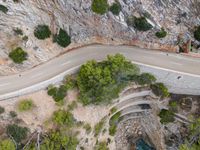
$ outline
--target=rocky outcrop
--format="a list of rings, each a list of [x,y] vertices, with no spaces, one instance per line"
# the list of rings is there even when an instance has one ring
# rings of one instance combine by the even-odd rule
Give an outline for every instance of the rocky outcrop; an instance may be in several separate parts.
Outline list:
[[[119,16],[115,16],[110,12],[102,16],[94,14],[91,10],[91,0],[75,0],[71,1],[61,0],[19,0],[19,2],[13,2],[13,0],[0,0],[0,3],[8,8],[8,12],[5,14],[0,11],[0,65],[0,74],[5,75],[25,70],[48,60],[74,47],[91,43],[126,44],[134,45],[133,39],[137,41],[144,41],[148,43],[154,43],[156,44],[147,45],[146,48],[165,49],[171,49],[175,51],[174,45],[176,45],[177,37],[181,33],[183,33],[185,41],[191,38],[190,30],[200,22],[197,16],[198,9],[193,2],[194,0],[190,1],[186,0],[135,0],[118,0],[122,6],[122,10]],[[33,29],[39,24],[45,24],[49,25],[52,32],[56,33],[59,28],[63,28],[68,31],[68,32],[72,38],[72,43],[68,48],[64,49],[61,48],[52,42],[52,39],[41,41],[37,40],[33,35]],[[133,15],[146,15],[149,21],[154,27],[154,29],[148,32],[139,32],[132,28],[127,26],[126,21],[127,17]],[[28,52],[29,56],[28,60],[22,65],[15,65],[8,57],[8,53],[17,46],[21,46]],[[165,38],[160,40],[155,37],[155,32],[161,28],[163,26],[167,31],[169,35]],[[23,29],[24,36],[28,36],[28,41],[24,41],[21,36],[16,35],[13,30],[18,28]],[[110,5],[113,1],[109,0]]]

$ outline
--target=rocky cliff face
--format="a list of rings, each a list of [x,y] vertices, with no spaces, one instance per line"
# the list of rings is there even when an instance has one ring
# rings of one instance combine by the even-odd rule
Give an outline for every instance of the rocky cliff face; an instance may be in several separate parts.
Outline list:
[[[185,40],[192,38],[191,30],[196,25],[200,23],[200,20],[198,16],[198,9],[197,0],[119,0],[122,7],[122,10],[119,16],[115,16],[110,12],[102,16],[95,14],[91,11],[91,0],[17,0],[20,2],[15,2],[12,0],[0,0],[0,4],[6,6],[9,11],[5,14],[0,11],[0,74],[5,75],[14,73],[25,70],[48,60],[73,47],[94,42],[119,44],[128,42],[126,41],[137,40],[151,42],[170,44],[175,45],[177,41],[177,35],[182,34]],[[33,34],[33,29],[39,24],[45,24],[49,25],[52,32],[55,34],[60,27],[68,31],[68,32],[72,38],[72,43],[68,48],[63,49],[53,43],[51,39],[40,41],[35,38]],[[132,28],[127,26],[126,21],[127,17],[133,15],[138,16],[143,15],[147,16],[149,21],[154,27],[151,31],[145,32],[139,32]],[[21,65],[14,64],[8,57],[8,53],[17,46],[23,47],[28,52],[29,56],[28,60]],[[155,37],[155,32],[162,27],[165,28],[169,34],[165,39],[160,40]],[[23,29],[24,36],[28,36],[28,41],[22,39],[22,37],[16,34],[13,30],[18,29],[16,28]],[[113,3],[114,0],[109,0],[109,4]]]

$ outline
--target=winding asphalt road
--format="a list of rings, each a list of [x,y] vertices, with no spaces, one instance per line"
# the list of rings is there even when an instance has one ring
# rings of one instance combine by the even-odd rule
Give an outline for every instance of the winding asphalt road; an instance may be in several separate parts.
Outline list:
[[[200,79],[200,59],[193,58],[182,56],[178,54],[161,52],[159,51],[141,49],[141,48],[125,46],[111,46],[93,45],[74,50],[65,54],[55,58],[48,62],[34,68],[30,70],[24,72],[19,75],[19,74],[7,76],[0,76],[0,100],[2,95],[8,95],[11,93],[19,91],[24,89],[28,87],[35,86],[36,88],[44,82],[64,72],[68,71],[73,70],[77,68],[88,60],[94,59],[99,60],[105,59],[108,54],[112,54],[121,53],[129,59],[134,63],[139,64],[143,64],[157,67],[161,69],[168,70],[179,73],[197,77]]]

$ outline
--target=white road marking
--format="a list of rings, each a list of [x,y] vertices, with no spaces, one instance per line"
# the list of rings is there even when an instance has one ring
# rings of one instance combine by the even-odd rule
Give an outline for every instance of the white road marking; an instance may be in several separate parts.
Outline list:
[[[176,73],[185,75],[189,76],[196,77],[200,78],[200,75],[193,74],[179,71],[171,70],[173,69],[168,69],[156,66],[146,64],[134,61],[130,61],[135,64],[144,66],[153,68],[162,70]]]

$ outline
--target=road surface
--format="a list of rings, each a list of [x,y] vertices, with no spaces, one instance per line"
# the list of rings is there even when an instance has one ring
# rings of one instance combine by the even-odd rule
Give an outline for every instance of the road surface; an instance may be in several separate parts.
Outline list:
[[[77,49],[55,58],[41,65],[27,71],[23,72],[19,74],[7,76],[0,76],[0,100],[2,95],[8,94],[22,90],[28,87],[35,86],[40,83],[40,85],[44,82],[68,70],[72,70],[76,68],[87,61],[92,59],[101,60],[105,58],[109,54],[113,54],[120,53],[122,54],[133,62],[140,64],[144,64],[157,67],[166,70],[168,70],[191,76],[198,77],[200,78],[200,59],[178,55],[179,54],[161,52],[152,50],[147,50],[135,47],[123,46],[111,46],[93,45],[91,46],[85,47]]]

